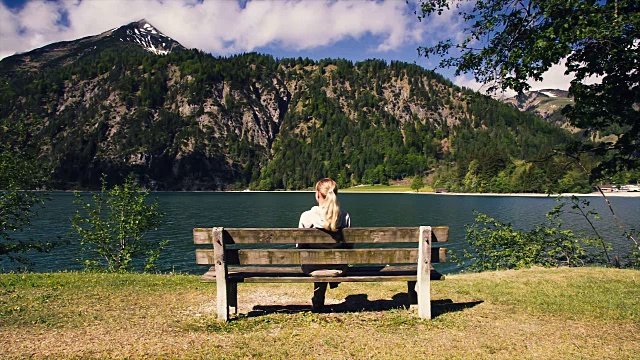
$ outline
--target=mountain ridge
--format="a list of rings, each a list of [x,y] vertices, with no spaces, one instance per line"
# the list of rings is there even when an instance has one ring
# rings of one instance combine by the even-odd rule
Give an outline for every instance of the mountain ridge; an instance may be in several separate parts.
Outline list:
[[[153,190],[296,189],[311,187],[320,177],[331,176],[342,186],[364,183],[387,183],[391,180],[428,174],[453,190],[490,191],[542,191],[556,185],[570,167],[553,161],[531,165],[524,161],[538,158],[554,144],[566,142],[570,134],[535,117],[470,90],[455,86],[450,80],[414,64],[373,59],[354,63],[343,59],[280,59],[253,53],[218,58],[198,50],[183,50],[177,46],[165,55],[143,49],[149,38],[164,40],[142,21],[130,28],[124,26],[66,45],[65,61],[44,58],[38,71],[21,69],[14,59],[0,61],[0,75],[4,80],[0,89],[0,121],[20,121],[30,130],[40,158],[50,166],[53,189],[96,189],[103,173],[116,183],[133,171],[139,183]],[[45,56],[57,47],[51,45],[38,49]],[[111,40],[93,49],[90,41]],[[131,38],[113,37],[116,31]]]

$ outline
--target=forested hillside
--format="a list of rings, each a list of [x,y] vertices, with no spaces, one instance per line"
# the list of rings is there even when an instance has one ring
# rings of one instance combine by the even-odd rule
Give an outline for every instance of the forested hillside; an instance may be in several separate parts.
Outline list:
[[[576,141],[570,133],[531,115],[477,93],[456,86],[439,75],[412,64],[374,60],[355,63],[339,59],[280,59],[253,53],[223,58],[188,49],[160,56],[133,46],[110,46],[78,57],[67,65],[45,66],[36,71],[16,70],[12,57],[0,61],[0,121],[4,124],[25,124],[31,136],[17,142],[2,132],[0,141],[16,142],[15,147],[36,148],[41,162],[50,172],[50,189],[95,189],[103,172],[111,182],[118,182],[132,171],[140,184],[156,190],[297,189],[310,187],[322,176],[334,177],[341,186],[378,183],[420,175],[429,175],[435,186],[466,191],[589,191],[588,178],[562,157],[548,157],[556,145]]]

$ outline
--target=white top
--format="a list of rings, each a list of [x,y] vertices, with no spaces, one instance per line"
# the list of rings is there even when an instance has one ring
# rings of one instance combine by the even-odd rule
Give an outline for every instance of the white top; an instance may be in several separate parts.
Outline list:
[[[322,210],[319,206],[315,206],[301,214],[298,227],[301,228],[324,228],[324,215]],[[336,226],[338,229],[351,227],[349,214],[345,210],[340,209],[340,213],[338,217]]]

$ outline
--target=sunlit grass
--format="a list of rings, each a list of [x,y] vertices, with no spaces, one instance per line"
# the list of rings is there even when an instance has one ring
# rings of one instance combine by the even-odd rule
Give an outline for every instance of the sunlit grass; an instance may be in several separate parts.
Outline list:
[[[239,284],[239,316],[228,324],[216,321],[216,284],[199,283],[199,276],[177,275],[104,274],[85,273],[0,274],[0,358],[296,358],[375,359],[402,358],[419,354],[418,358],[565,358],[627,359],[636,357],[640,350],[640,271],[597,268],[562,268],[451,275],[444,281],[432,282],[432,305],[434,320],[421,320],[412,309],[405,309],[406,283],[344,283],[327,293],[327,303],[333,311],[319,314],[310,312],[311,284]]]
[[[409,185],[362,185],[360,186],[352,187],[339,190],[342,192],[415,192],[415,190],[411,189]],[[426,186],[421,189],[417,192],[425,193],[423,192],[434,192],[433,188],[429,186]]]

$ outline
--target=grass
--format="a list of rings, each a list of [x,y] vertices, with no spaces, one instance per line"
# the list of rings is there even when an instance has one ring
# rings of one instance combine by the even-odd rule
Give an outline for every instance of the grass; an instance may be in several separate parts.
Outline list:
[[[224,359],[265,358],[284,358],[381,359],[410,357],[456,359],[480,358],[503,359],[521,358],[528,359],[632,359],[640,355],[640,271],[597,268],[560,268],[452,275],[432,285],[432,307],[435,317],[431,320],[420,320],[413,310],[405,309],[406,283],[344,283],[334,290],[329,290],[327,302],[333,312],[318,314],[309,312],[310,284],[239,284],[240,317],[228,323],[216,322],[215,284],[200,283],[198,276],[178,275],[105,274],[86,273],[0,274],[0,358],[219,358]]]
[[[362,185],[360,186],[352,187],[339,190],[342,192],[415,192],[415,190],[411,189],[409,185]],[[427,192],[434,192],[433,188],[429,186],[426,186],[418,191],[422,193]]]

